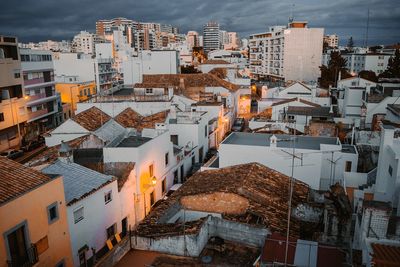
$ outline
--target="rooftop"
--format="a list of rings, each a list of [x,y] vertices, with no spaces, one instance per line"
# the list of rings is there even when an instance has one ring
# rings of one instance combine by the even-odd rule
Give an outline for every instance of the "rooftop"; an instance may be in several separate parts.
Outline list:
[[[293,148],[293,143],[292,138],[295,137],[295,148],[299,149],[320,150],[320,146],[323,144],[334,145],[340,145],[338,138],[328,137],[299,136],[294,136],[282,134],[278,134],[274,136],[276,136],[278,140],[277,145],[278,148]],[[256,133],[236,132],[232,132],[221,144],[241,145],[256,146],[263,146],[270,147],[270,138],[274,135],[270,134]]]
[[[400,260],[400,246],[396,246],[383,244],[372,244],[373,253],[372,258],[372,262],[374,265],[372,266],[379,267],[391,267],[399,266]]]
[[[0,206],[30,191],[35,189],[48,182],[51,181],[51,177],[50,177],[30,168],[8,159],[4,157],[0,157]]]
[[[124,148],[131,147],[138,147],[146,143],[151,140],[152,140],[152,138],[137,136],[130,136],[128,137],[123,139],[116,147],[121,147],[119,148],[126,147]]]
[[[75,116],[72,120],[76,122],[80,125],[86,129],[90,131],[95,131],[100,128],[100,127],[111,119],[111,117],[96,107],[93,106],[93,107],[81,112]]]
[[[207,64],[230,64],[230,63],[224,60],[206,60],[206,61],[202,63],[202,65]]]
[[[398,116],[400,116],[400,104],[388,104],[387,107],[387,109],[391,111],[394,114]]]
[[[164,123],[166,120],[169,110],[162,111],[148,116],[143,116],[138,113],[132,109],[131,108],[127,108],[115,117],[115,121],[116,121],[124,127],[127,128],[134,128],[138,131],[142,131],[145,128],[155,128],[155,124],[158,123]]]
[[[321,106],[315,103],[299,98],[291,98],[289,99],[285,99],[281,101],[273,103],[272,106],[275,106],[284,104],[296,101],[298,101],[304,104],[314,107],[321,107]]]
[[[332,117],[333,114],[330,113],[330,108],[328,107],[307,107],[293,106],[289,106],[287,112],[287,114],[294,115],[300,115],[318,117]]]
[[[199,73],[197,74],[163,74],[147,75],[143,75],[143,82],[134,85],[135,88],[162,88],[174,87],[186,90],[190,88],[197,88],[199,92],[199,88],[210,87],[223,87],[231,91],[236,91],[241,87],[231,83],[220,78],[215,75],[208,73]]]
[[[267,227],[274,231],[284,233],[286,229],[289,177],[283,174],[257,163],[249,163],[220,169],[197,172],[166,200],[162,200],[138,226],[137,233],[141,236],[153,237],[165,235],[178,235],[182,233],[182,223],[168,223],[168,216],[177,211],[183,206],[188,210],[217,213],[221,214],[223,218],[227,220]],[[310,189],[307,185],[295,179],[292,207],[296,207],[299,203],[307,201]],[[205,219],[203,218],[186,223],[186,233],[197,233]],[[300,229],[300,222],[292,217],[291,235],[298,236]],[[209,203],[202,206],[201,203]]]
[[[90,169],[75,163],[68,163],[58,160],[50,165],[42,169],[42,172],[46,174],[53,174],[62,175],[63,179],[65,194],[65,198],[68,206],[91,194],[99,189],[115,180],[115,178],[111,176],[102,174]]]

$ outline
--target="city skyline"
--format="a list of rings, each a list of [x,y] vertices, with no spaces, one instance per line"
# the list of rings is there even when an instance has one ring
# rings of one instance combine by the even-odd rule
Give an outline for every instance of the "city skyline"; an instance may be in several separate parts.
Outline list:
[[[176,0],[158,5],[154,0],[129,2],[125,0],[120,0],[109,3],[88,1],[84,3],[76,1],[65,2],[66,9],[58,9],[63,5],[63,1],[51,2],[41,0],[27,10],[23,3],[17,6],[11,2],[5,3],[0,12],[0,33],[17,36],[21,42],[70,39],[81,30],[95,31],[95,22],[100,19],[107,19],[115,17],[124,17],[138,21],[171,24],[178,27],[183,34],[192,29],[202,33],[202,26],[210,20],[218,21],[225,30],[238,32],[242,38],[246,38],[251,34],[266,31],[268,26],[286,24],[291,15],[297,20],[307,20],[312,27],[320,27],[325,28],[325,34],[338,34],[342,45],[346,43],[348,38],[352,36],[356,45],[363,45],[365,40],[368,6],[370,11],[369,37],[368,41],[369,45],[398,43],[400,36],[400,10],[393,8],[397,2],[393,0],[371,1],[367,4],[362,0],[329,2],[325,1],[306,0],[299,4],[292,1],[280,1],[258,0],[247,3],[238,0],[228,1],[203,1],[200,5],[192,0],[182,2]],[[92,8],[96,3],[96,13]],[[384,12],[384,10],[391,10],[391,12]]]

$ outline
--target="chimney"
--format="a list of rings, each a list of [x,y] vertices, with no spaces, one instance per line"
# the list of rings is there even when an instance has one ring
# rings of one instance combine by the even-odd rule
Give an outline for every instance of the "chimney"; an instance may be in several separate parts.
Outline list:
[[[176,119],[176,109],[175,105],[171,105],[170,108],[170,118],[172,119]]]
[[[185,83],[184,78],[180,78],[179,89],[184,90],[185,88]]]
[[[73,161],[73,156],[71,147],[66,143],[63,141],[61,141],[61,144],[59,150],[59,155],[58,159],[66,163],[72,163]]]
[[[271,148],[275,148],[277,147],[277,143],[278,139],[277,138],[275,135],[272,135],[270,138],[270,146]]]
[[[174,95],[174,91],[173,87],[168,87],[168,99],[172,99],[173,95]]]

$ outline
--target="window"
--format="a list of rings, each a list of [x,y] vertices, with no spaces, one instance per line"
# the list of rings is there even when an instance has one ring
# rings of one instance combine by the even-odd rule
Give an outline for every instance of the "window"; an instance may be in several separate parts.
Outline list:
[[[178,135],[171,135],[170,138],[171,142],[175,145],[178,145]]]
[[[29,257],[27,249],[28,247],[28,240],[26,220],[24,222],[18,225],[4,234],[9,256],[10,254],[9,260],[12,261],[13,266],[26,266],[29,262]]]
[[[345,168],[345,172],[351,172],[352,162],[350,161],[346,161]]]
[[[4,49],[0,48],[0,59],[5,59],[5,56]]]
[[[116,233],[116,225],[115,223],[106,229],[107,239],[112,239]]]
[[[164,178],[162,182],[162,194],[165,194],[166,190],[166,178]]]
[[[80,208],[79,208],[73,212],[74,218],[74,222],[75,224],[84,219],[84,208],[82,207]]]
[[[55,266],[56,267],[65,267],[65,259],[62,259],[62,260],[58,262]]]
[[[153,89],[151,88],[146,88],[146,94],[153,94]]]
[[[0,122],[3,121],[4,121],[4,113],[0,113]]]
[[[151,206],[153,206],[155,202],[155,194],[153,190],[150,194],[150,202]]]
[[[149,173],[150,177],[153,177],[154,175],[154,166],[152,163],[149,167]]]
[[[104,197],[105,203],[106,204],[112,201],[112,191],[108,191],[110,192],[105,193]]]
[[[392,176],[393,170],[392,166],[390,164],[388,170],[388,171],[390,175],[391,176]]]
[[[208,133],[207,129],[207,125],[205,125],[205,137],[207,137]]]
[[[16,79],[21,77],[20,73],[19,72],[15,72],[17,73],[14,73],[14,78]]]
[[[165,153],[165,166],[168,166],[169,162],[169,153],[167,153],[169,152]]]
[[[48,223],[51,224],[56,221],[58,220],[59,216],[58,211],[58,207],[57,202],[54,202],[54,203],[48,206],[47,209],[48,219]]]

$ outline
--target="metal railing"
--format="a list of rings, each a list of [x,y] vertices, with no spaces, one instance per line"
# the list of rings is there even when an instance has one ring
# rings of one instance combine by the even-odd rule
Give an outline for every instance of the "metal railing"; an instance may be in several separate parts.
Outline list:
[[[32,244],[31,245],[26,251],[26,256],[25,258],[17,257],[19,258],[14,258],[10,260],[7,260],[7,263],[8,267],[30,267],[37,263],[39,260],[37,249],[36,245]]]

